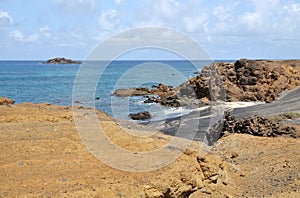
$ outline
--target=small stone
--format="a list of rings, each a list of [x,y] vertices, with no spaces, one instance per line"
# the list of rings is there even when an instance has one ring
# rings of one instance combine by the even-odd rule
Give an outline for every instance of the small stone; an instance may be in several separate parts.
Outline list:
[[[213,175],[215,176],[211,176],[209,179],[212,181],[210,182],[217,183],[217,181],[219,177],[218,175]]]
[[[230,154],[232,155],[229,157],[233,159],[238,157],[239,156],[238,153],[234,152]]]
[[[21,160],[18,164],[19,167],[23,167],[24,165],[24,164]]]

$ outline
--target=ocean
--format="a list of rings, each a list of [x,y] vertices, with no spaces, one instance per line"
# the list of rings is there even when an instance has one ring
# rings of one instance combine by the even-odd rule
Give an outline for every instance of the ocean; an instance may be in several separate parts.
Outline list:
[[[177,86],[184,82],[189,78],[195,75],[202,67],[211,63],[211,61],[197,61],[192,63],[184,60],[174,61],[124,61],[118,60],[112,62],[105,70],[99,78],[98,84],[95,90],[95,106],[96,108],[109,114],[116,118],[128,119],[128,113],[136,113],[142,111],[148,111],[151,109],[157,119],[159,115],[155,114],[157,108],[161,114],[162,107],[158,104],[147,104],[143,103],[144,97],[140,96],[127,98],[118,98],[111,95],[114,90],[118,88],[141,87],[146,87],[150,88],[154,85],[158,85],[161,82],[169,86]],[[77,74],[81,65],[67,64],[62,65],[54,64],[42,64],[44,61],[0,61],[0,96],[14,99],[17,104],[25,102],[40,103],[49,103],[57,105],[71,106],[74,82]],[[123,109],[124,104],[128,106],[128,112],[118,113],[118,109]],[[175,114],[176,109],[165,108],[164,111]]]

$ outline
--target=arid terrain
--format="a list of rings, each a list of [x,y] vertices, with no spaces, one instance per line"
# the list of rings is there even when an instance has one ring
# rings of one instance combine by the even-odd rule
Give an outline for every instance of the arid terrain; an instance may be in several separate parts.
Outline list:
[[[118,170],[106,165],[89,153],[78,134],[74,123],[72,109],[68,107],[62,107],[45,104],[39,105],[28,103],[18,105],[0,104],[0,197],[135,197],[257,197],[299,197],[300,193],[300,149],[300,138],[283,138],[257,137],[240,134],[232,134],[219,140],[216,145],[208,149],[199,142],[193,142],[189,149],[183,150],[181,156],[169,165],[153,171],[137,173]],[[130,135],[130,129],[122,129],[112,118],[105,114],[97,111],[98,118],[105,132],[109,136],[113,143],[121,147],[134,152],[154,150],[166,144],[173,137],[158,133],[145,138]]]
[[[188,147],[179,147],[187,143],[188,139],[171,136],[179,123],[185,126],[182,131],[189,135],[189,130],[196,129],[203,134],[210,119],[205,114],[215,116],[204,109],[204,114],[195,111],[191,113],[164,123],[157,122],[152,125],[139,125],[132,122],[116,120],[105,113],[92,109],[86,109],[82,107],[70,107],[28,103],[14,104],[14,101],[6,98],[0,98],[0,197],[140,197],[164,198],[233,197],[300,197],[300,87],[300,61],[251,61],[243,59],[233,63],[217,63],[203,70],[198,77],[192,78],[178,88],[172,89],[163,85],[155,88],[158,98],[147,98],[148,102],[157,102],[168,106],[181,105],[182,97],[189,97],[192,93],[197,99],[202,100],[201,105],[206,105],[214,99],[225,99],[229,101],[259,101],[268,102],[253,106],[232,110],[232,116],[227,116],[226,127],[221,128],[223,137],[210,146],[200,141],[190,141]],[[150,155],[142,165],[139,157],[162,148],[160,155]],[[113,167],[107,165],[107,162],[96,153],[106,154],[114,163]],[[133,158],[109,149],[113,145],[129,153]],[[222,95],[222,90],[213,86],[222,80],[227,95]],[[130,89],[138,95],[147,95],[150,90]],[[102,135],[89,131],[95,124],[102,129]],[[162,160],[179,153],[178,157],[165,165]],[[220,75],[210,78],[207,74],[215,69]],[[137,164],[151,167],[145,171],[139,171]],[[101,137],[108,139],[110,144],[104,146]],[[171,141],[177,142],[176,146],[168,146]],[[97,145],[100,150],[94,151],[92,145]],[[127,94],[126,90],[121,90],[119,94]]]

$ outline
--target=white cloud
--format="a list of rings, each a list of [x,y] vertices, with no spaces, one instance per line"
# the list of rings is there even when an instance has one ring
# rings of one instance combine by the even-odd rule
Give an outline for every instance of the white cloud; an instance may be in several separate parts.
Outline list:
[[[175,0],[161,0],[159,6],[158,10],[159,9],[160,9],[163,16],[167,18],[173,18],[175,13],[179,11],[178,10],[180,7],[180,3]]]
[[[24,42],[35,42],[39,40],[39,38],[38,34],[31,34],[27,36],[24,35],[21,31],[17,30],[16,30],[12,32],[11,35],[15,41]]]
[[[12,24],[13,23],[13,19],[9,14],[9,13],[4,11],[0,11],[0,27],[4,27]]]
[[[116,2],[114,3],[121,4],[122,2],[122,0],[113,0]]]
[[[264,19],[262,15],[260,13],[256,12],[246,12],[240,17],[240,21],[239,22],[244,25],[244,27],[251,31],[257,31],[257,32],[261,30],[260,28],[263,28]]]
[[[183,19],[184,27],[187,32],[196,32],[200,30],[204,30],[205,31],[207,24],[207,16],[205,15],[201,16],[189,17],[184,17]]]
[[[154,15],[158,15],[158,17],[163,18],[170,19],[174,20],[174,18],[176,15],[176,14],[180,9],[181,5],[178,1],[174,0],[160,0],[153,3],[153,1],[150,1],[150,5],[148,7],[150,16]],[[154,8],[153,6],[154,3]]]
[[[86,12],[91,10],[95,9],[96,5],[96,0],[58,0],[52,0],[52,1],[58,8],[58,10],[60,10],[66,13],[77,14],[79,13],[86,14]]]
[[[51,31],[49,27],[47,26],[42,27],[40,29],[40,33],[42,33],[46,38],[50,38],[51,36]]]
[[[11,33],[11,34],[14,38],[15,40],[20,41],[24,39],[24,36],[20,31],[16,30]]]
[[[300,12],[300,5],[295,3],[296,4],[292,4],[290,7],[293,12]]]
[[[100,28],[107,31],[113,30],[117,25],[119,22],[117,11],[118,10],[113,9],[112,10],[104,11],[101,15],[99,21]]]

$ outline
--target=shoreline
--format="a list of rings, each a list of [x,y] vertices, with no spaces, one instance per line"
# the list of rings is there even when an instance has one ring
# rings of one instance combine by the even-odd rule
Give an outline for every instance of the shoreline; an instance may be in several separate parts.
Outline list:
[[[110,197],[130,197],[134,196],[145,197],[187,197],[191,198],[206,197],[289,197],[300,197],[300,159],[300,86],[283,93],[276,101],[259,104],[255,103],[233,102],[229,103],[219,102],[211,102],[211,106],[199,108],[183,115],[176,113],[167,119],[146,123],[142,125],[132,121],[116,119],[103,112],[93,108],[59,106],[50,104],[36,104],[30,103],[14,104],[12,100],[4,99],[0,108],[0,196],[7,197],[40,197],[44,196],[59,197],[78,197],[82,196],[97,197],[101,196]],[[116,146],[118,152],[110,147],[105,147],[102,141],[100,131],[104,134],[110,145]],[[91,140],[88,144],[77,129],[82,129]],[[97,155],[91,146],[96,145],[105,156]],[[78,113],[76,118],[82,122],[78,125],[74,119],[74,109]],[[91,124],[102,127],[99,132],[97,128],[88,128]],[[186,142],[191,143],[186,148],[179,147]],[[168,157],[174,155],[176,158],[165,161]],[[210,134],[219,133],[217,139]],[[174,140],[178,145],[173,146]],[[230,114],[223,111],[230,110]],[[140,158],[146,154],[147,158]],[[106,159],[114,163],[109,164]]]

